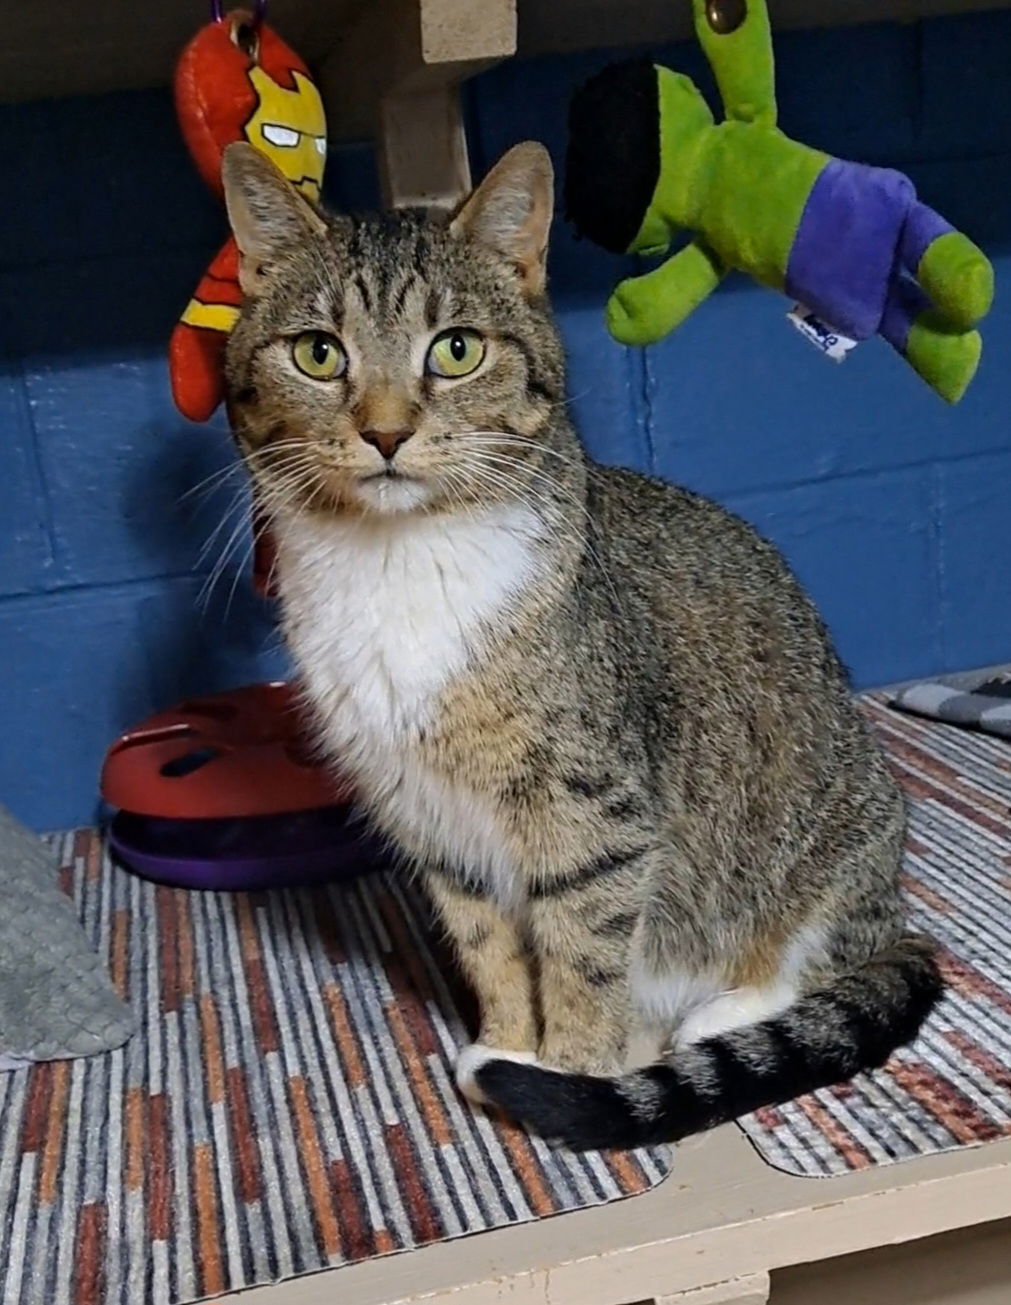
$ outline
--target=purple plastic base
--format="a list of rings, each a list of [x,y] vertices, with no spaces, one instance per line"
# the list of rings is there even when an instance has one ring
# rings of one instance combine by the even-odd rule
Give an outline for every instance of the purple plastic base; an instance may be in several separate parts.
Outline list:
[[[116,857],[129,869],[146,878],[165,885],[200,890],[250,890],[305,886],[355,877],[375,869],[381,864],[379,844],[363,832],[362,825],[349,808],[340,807],[283,815],[230,820],[174,820],[143,817],[122,811],[113,818],[108,833],[110,846]]]

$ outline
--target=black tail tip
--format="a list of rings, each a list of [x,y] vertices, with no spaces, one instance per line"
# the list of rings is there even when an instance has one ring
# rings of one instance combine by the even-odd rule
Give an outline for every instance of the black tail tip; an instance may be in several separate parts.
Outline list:
[[[579,1074],[571,1074],[505,1060],[490,1060],[476,1072],[475,1082],[488,1101],[503,1110],[512,1118],[547,1140],[577,1150],[631,1149],[641,1144],[636,1120],[618,1080]]]

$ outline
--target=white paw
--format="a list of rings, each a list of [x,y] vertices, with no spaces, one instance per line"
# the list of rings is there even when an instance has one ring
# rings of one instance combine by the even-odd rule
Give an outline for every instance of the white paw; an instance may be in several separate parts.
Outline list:
[[[502,1050],[479,1043],[474,1043],[462,1049],[456,1061],[456,1081],[458,1088],[463,1095],[476,1104],[488,1104],[476,1082],[476,1076],[481,1067],[492,1060],[500,1059],[522,1064],[537,1064],[536,1053]]]

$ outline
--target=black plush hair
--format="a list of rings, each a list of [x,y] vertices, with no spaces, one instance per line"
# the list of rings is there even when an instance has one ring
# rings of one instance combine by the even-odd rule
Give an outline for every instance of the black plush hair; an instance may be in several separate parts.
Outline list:
[[[565,187],[566,216],[580,235],[617,254],[627,250],[641,226],[659,180],[660,160],[659,88],[656,67],[646,59],[613,64],[594,76],[577,92],[570,107]]]

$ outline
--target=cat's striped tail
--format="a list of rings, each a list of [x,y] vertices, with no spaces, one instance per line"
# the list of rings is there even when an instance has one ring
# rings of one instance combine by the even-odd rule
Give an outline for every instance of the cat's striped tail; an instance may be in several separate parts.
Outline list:
[[[484,1098],[543,1136],[578,1149],[628,1148],[674,1141],[717,1126],[760,1108],[847,1080],[863,1070],[881,1066],[895,1049],[913,1040],[944,989],[931,946],[911,935],[826,989],[804,997],[780,1017],[716,1037],[675,1052],[666,1061],[616,1079],[566,1073],[504,1059],[490,1059],[474,1069],[474,1083]]]

